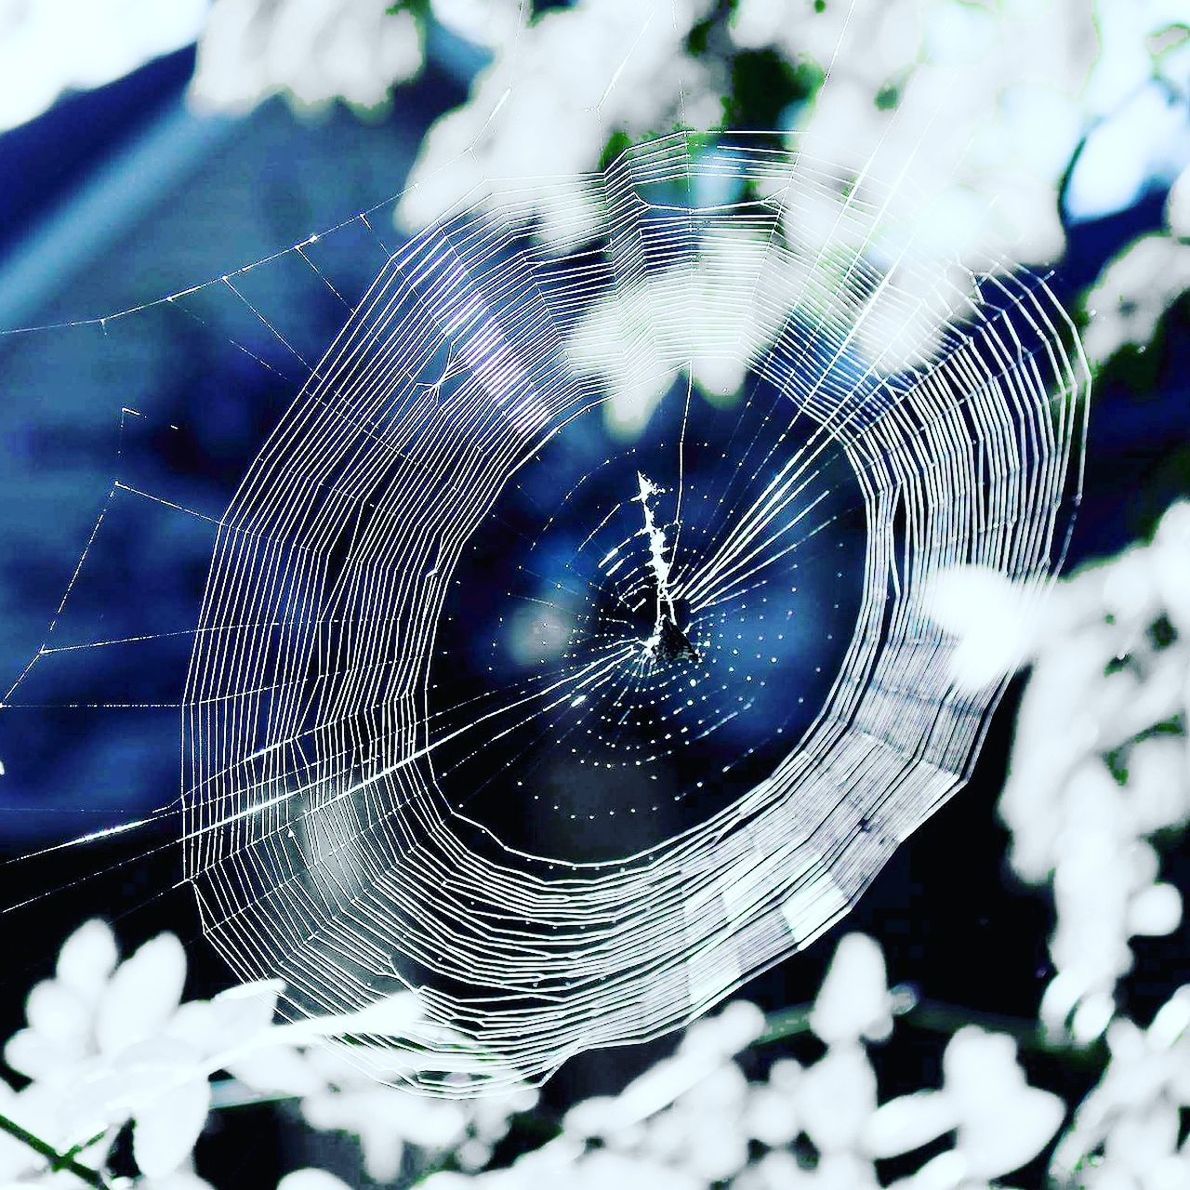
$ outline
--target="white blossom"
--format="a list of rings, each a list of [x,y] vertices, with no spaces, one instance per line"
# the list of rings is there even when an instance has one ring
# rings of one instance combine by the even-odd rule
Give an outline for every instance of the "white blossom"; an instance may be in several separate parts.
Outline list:
[[[311,1168],[307,1168],[288,1174],[278,1183],[277,1190],[349,1190],[345,1183],[340,1179],[323,1170]]]
[[[1091,317],[1084,336],[1084,349],[1093,363],[1103,363],[1126,345],[1138,346],[1143,350],[1152,338],[1164,313],[1190,286],[1190,244],[1164,233],[1143,235],[1107,266],[1084,300]]]
[[[894,1101],[880,1108],[872,1122],[868,1140],[879,1155],[903,1152],[954,1129],[957,1138],[953,1149],[931,1160],[918,1172],[917,1179],[923,1186],[957,1186],[973,1182],[986,1182],[1016,1170],[1036,1157],[1055,1134],[1065,1114],[1061,1098],[1049,1092],[1028,1086],[1016,1062],[1015,1043],[1008,1037],[967,1026],[956,1033],[943,1054],[944,1086],[940,1092],[923,1092]]]
[[[1150,189],[1173,180],[1190,155],[1190,124],[1185,107],[1186,95],[1174,96],[1154,81],[1126,99],[1110,118],[1092,128],[1072,172],[1066,195],[1066,208],[1073,219],[1100,217],[1127,209]]]
[[[215,0],[200,45],[199,59],[190,91],[200,107],[236,112],[245,112],[275,92],[285,93],[299,107],[318,108],[339,97],[356,108],[373,109],[386,102],[391,87],[414,76],[423,62],[422,30],[409,11],[389,12],[390,0]]]
[[[1001,800],[1001,813],[1013,833],[1012,864],[1025,880],[1051,883],[1058,917],[1050,948],[1057,971],[1040,1008],[1046,1028],[1086,1043],[1099,1035],[1113,1018],[1115,985],[1132,968],[1131,937],[1169,934],[1179,926],[1182,910],[1180,890],[1159,880],[1160,861],[1150,838],[1190,820],[1190,756],[1185,729],[1190,692],[1190,505],[1178,503],[1165,514],[1151,544],[1134,547],[1109,562],[1087,568],[1044,596],[1033,598],[1000,578],[962,570],[936,584],[931,611],[958,639],[955,658],[970,658],[965,673],[986,680],[1031,661],[1032,673],[1021,704],[1008,781]],[[994,599],[978,597],[984,586],[999,591]]]
[[[1111,1056],[1104,1078],[1077,1110],[1072,1128],[1055,1151],[1053,1170],[1059,1177],[1070,1179],[1083,1169],[1094,1168],[1094,1175],[1086,1184],[1104,1189],[1112,1186],[1173,1187],[1190,1184],[1190,1148],[1178,1148],[1181,1113],[1190,1106],[1190,986],[1181,987],[1159,1011],[1146,1031],[1124,1018],[1112,1023],[1107,1035]]]
[[[884,1041],[892,1031],[891,998],[887,985],[883,954],[877,942],[863,934],[850,934],[841,939],[818,994],[810,1020],[814,1033],[828,1045],[855,1043],[863,1040]]]
[[[799,147],[809,155],[846,164],[854,172],[894,181],[908,195],[929,195],[932,209],[920,219],[918,251],[938,260],[956,258],[976,268],[1005,250],[1017,261],[1039,262],[1053,259],[1063,248],[1063,234],[1057,210],[1057,187],[1086,126],[1081,98],[1098,46],[1087,5],[1079,3],[1007,4],[996,9],[948,0],[871,0],[853,5],[827,5],[823,13],[779,21],[764,0],[744,0],[733,23],[733,34],[750,47],[770,43],[792,60],[810,60],[831,68],[831,75],[799,125]],[[893,99],[878,106],[881,94]]]
[[[799,1083],[797,1099],[798,1118],[804,1132],[821,1154],[846,1153],[858,1155],[861,1149],[861,1138],[876,1107],[877,1091],[875,1074],[862,1048],[855,1045],[830,1047],[823,1058],[805,1071]]]
[[[370,1177],[382,1183],[393,1179],[400,1169],[403,1154],[410,1148],[430,1153],[453,1151],[462,1155],[464,1168],[485,1164],[495,1143],[506,1134],[512,1116],[533,1106],[536,1096],[525,1087],[496,1097],[471,1100],[435,1100],[377,1081],[377,1071],[383,1069],[383,1055],[364,1065],[339,1049],[313,1049],[307,1056],[308,1065],[316,1072],[321,1086],[301,1099],[302,1116],[314,1129],[344,1131],[359,1138],[365,1167]]]
[[[90,89],[108,84],[156,57],[179,49],[193,42],[203,30],[209,0],[174,0],[164,4],[154,0],[94,0],[85,4],[72,0],[38,0],[37,4],[17,0],[1,0],[0,15],[0,132],[38,117],[66,91]]]
[[[1137,934],[1165,934],[1176,928],[1182,915],[1178,890],[1158,880],[1159,859],[1149,838],[1190,820],[1190,758],[1185,731],[1190,660],[1190,505],[1177,504],[1166,513],[1151,545],[1134,547],[1113,561],[1086,569],[1061,585],[1052,595],[1045,644],[1038,643],[1020,712],[1009,776],[1000,810],[1013,832],[1013,864],[1026,880],[1052,880],[1058,921],[1050,947],[1058,973],[1042,1005],[1043,1020],[1055,1031],[1071,1027],[1084,1040],[1098,1035],[1112,1017],[1114,984],[1132,967],[1128,939]],[[1174,635],[1166,642],[1153,636],[1163,621]]]
[[[1172,235],[1183,240],[1190,239],[1190,165],[1187,165],[1174,182],[1167,197],[1165,213],[1166,223]]]
[[[271,981],[235,987],[207,1001],[181,1002],[186,974],[185,952],[174,935],[160,934],[120,964],[114,937],[105,922],[91,921],[74,933],[62,947],[54,978],[35,985],[26,1002],[27,1025],[4,1046],[7,1065],[31,1081],[19,1094],[1,1084],[8,1116],[62,1152],[89,1141],[79,1159],[101,1165],[118,1128],[131,1120],[134,1159],[147,1179],[144,1190],[184,1189],[192,1150],[213,1105],[210,1076],[223,1069],[252,1091],[302,1096],[303,1113],[314,1127],[349,1131],[360,1138],[367,1167],[380,1179],[395,1175],[406,1143],[431,1151],[458,1148],[482,1164],[516,1112],[532,1106],[533,1093],[515,1090],[479,1106],[430,1101],[377,1082],[386,1068],[395,1082],[409,1061],[393,1051],[328,1046],[338,1036],[403,1038],[420,1028],[420,1005],[410,992],[383,997],[357,1011],[278,1024],[273,1022],[282,985]],[[0,1136],[0,1176],[41,1176],[45,1160],[10,1138]]]
[[[55,977],[34,986],[26,1002],[27,1027],[17,1032],[5,1046],[5,1060],[11,1068],[34,1081],[23,1095],[54,1115],[47,1137],[64,1150],[134,1120],[134,1152],[149,1176],[166,1176],[186,1161],[207,1116],[207,1077],[192,1075],[203,1054],[193,1041],[170,1032],[179,1007],[186,966],[184,953],[176,937],[164,934],[148,942],[126,961],[115,966],[117,950],[109,928],[102,922],[88,922],[64,945]]]
[[[663,10],[631,0],[581,0],[569,8],[548,11],[497,49],[493,61],[475,78],[467,104],[440,118],[425,139],[397,211],[398,222],[411,230],[433,221],[481,183],[491,198],[508,185],[537,213],[542,242],[561,249],[579,243],[598,226],[594,203],[584,203],[582,189],[569,180],[594,168],[613,131],[637,135],[673,122],[696,128],[711,127],[721,112],[709,67],[684,53],[685,40],[695,23],[710,10],[709,0],[675,0]]]

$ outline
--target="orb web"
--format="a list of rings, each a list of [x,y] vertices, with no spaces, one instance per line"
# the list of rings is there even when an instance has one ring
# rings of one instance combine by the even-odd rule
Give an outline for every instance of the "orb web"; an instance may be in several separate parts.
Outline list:
[[[916,255],[902,194],[748,137],[715,148],[678,134],[635,149],[573,186],[577,227],[597,208],[607,235],[551,254],[533,240],[528,194],[493,186],[392,255],[248,470],[219,528],[184,696],[185,864],[209,936],[241,975],[283,977],[295,1011],[350,1011],[402,987],[417,991],[427,1019],[417,1036],[388,1042],[420,1051],[407,1081],[432,1093],[452,1094],[459,1069],[540,1080],[577,1051],[646,1038],[690,1020],[755,973],[808,944],[848,911],[895,848],[963,783],[999,689],[961,690],[948,675],[953,642],[926,615],[921,593],[932,574],[962,562],[990,566],[1018,580],[1044,581],[1058,560],[1078,484],[1087,374],[1067,319],[1040,278],[993,269],[976,276]]]
[[[552,438],[502,493],[463,550],[448,587],[430,666],[429,719],[437,784],[455,812],[480,821],[509,845],[566,859],[616,859],[628,835],[640,849],[697,823],[771,771],[819,710],[854,629],[862,588],[863,501],[842,451],[825,443],[808,462],[803,427],[789,420],[786,397],[760,382],[737,404],[716,408],[679,383],[666,393],[641,434],[614,454],[580,422]]]

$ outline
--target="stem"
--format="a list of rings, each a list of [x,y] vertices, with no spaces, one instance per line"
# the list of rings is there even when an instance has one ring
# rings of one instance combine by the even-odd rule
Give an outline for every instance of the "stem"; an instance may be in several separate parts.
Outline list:
[[[809,1019],[812,1005],[806,1004],[768,1014],[766,1018],[767,1027],[765,1031],[753,1044],[757,1046],[767,1045],[809,1032]]]
[[[1102,1043],[1085,1046],[1059,1038],[1053,1038],[1033,1022],[1012,1017],[969,1010],[945,1003],[927,1000],[917,1001],[905,996],[899,1008],[894,1001],[893,1014],[910,1026],[929,1032],[950,1035],[962,1027],[971,1025],[1011,1036],[1022,1051],[1058,1055],[1071,1060],[1098,1061],[1102,1059]],[[766,1031],[752,1045],[763,1046],[810,1032],[811,1004],[804,1004],[768,1014]]]
[[[68,1171],[89,1185],[105,1189],[109,1185],[101,1172],[77,1161],[74,1155],[79,1149],[73,1149],[66,1153],[61,1153],[47,1142],[29,1131],[7,1116],[0,1114],[0,1130],[8,1134],[48,1160],[54,1171]],[[95,1141],[88,1141],[86,1147]]]
[[[1052,1036],[1036,1023],[1002,1015],[964,1010],[951,1005],[934,1001],[923,1001],[906,1014],[906,1022],[925,1031],[951,1033],[964,1025],[974,1025],[989,1031],[1010,1035],[1022,1050],[1029,1052],[1060,1055],[1067,1058],[1081,1060],[1098,1059],[1102,1057],[1102,1043],[1081,1045],[1073,1040]]]

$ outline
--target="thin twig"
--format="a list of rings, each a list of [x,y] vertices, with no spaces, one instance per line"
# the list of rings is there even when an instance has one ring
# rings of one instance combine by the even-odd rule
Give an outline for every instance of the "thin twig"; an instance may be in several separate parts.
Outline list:
[[[60,1152],[51,1145],[7,1116],[0,1114],[0,1130],[8,1134],[48,1160],[53,1171],[68,1171],[89,1185],[106,1190],[108,1182],[100,1171],[80,1163],[74,1155],[79,1149],[73,1149],[65,1153]]]
[[[809,1032],[809,1022],[811,1005],[806,1004],[769,1013],[766,1018],[766,1030],[753,1044],[758,1046],[770,1044]]]
[[[932,1000],[917,1000],[902,989],[894,989],[893,1014],[909,1026],[928,1032],[950,1035],[965,1026],[976,1026],[986,1030],[1011,1036],[1022,1051],[1058,1055],[1065,1059],[1080,1062],[1100,1061],[1104,1056],[1102,1041],[1082,1045],[1072,1039],[1052,1036],[1032,1021],[1001,1015],[975,1011]],[[752,1044],[760,1047],[811,1032],[810,1020],[812,1004],[804,1004],[768,1014],[766,1031]]]
[[[1102,1061],[1106,1055],[1105,1044],[1101,1038],[1088,1043],[1063,1035],[1053,1035],[1034,1022],[1002,1015],[974,1011],[935,1001],[923,1000],[904,1015],[906,1023],[926,1031],[949,1034],[966,1025],[974,1025],[991,1032],[1006,1034],[1013,1038],[1022,1051],[1054,1055],[1078,1063]]]

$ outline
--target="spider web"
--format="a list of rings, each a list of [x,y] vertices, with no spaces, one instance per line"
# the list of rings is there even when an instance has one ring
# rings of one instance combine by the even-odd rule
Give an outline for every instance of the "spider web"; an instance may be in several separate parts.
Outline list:
[[[457,1072],[541,1080],[577,1051],[648,1038],[690,1020],[766,967],[807,946],[848,911],[898,845],[963,784],[1001,686],[967,691],[951,680],[952,641],[929,619],[922,594],[940,570],[975,563],[1036,586],[1060,562],[1080,481],[1088,375],[1070,324],[1042,279],[993,266],[980,274],[923,263],[912,247],[928,203],[752,135],[706,141],[680,133],[630,149],[601,173],[570,181],[576,219],[606,232],[561,253],[535,240],[533,188],[492,182],[394,252],[375,209],[271,259],[133,311],[71,328],[92,335],[97,359],[131,326],[211,327],[275,382],[255,414],[265,441],[239,453],[202,443],[202,488],[154,387],[163,367],[134,346],[119,357],[140,382],[121,414],[118,473],[46,637],[5,698],[6,710],[47,709],[50,739],[71,715],[119,708],[158,716],[162,740],[182,729],[182,864],[207,936],[240,976],[284,978],[292,1014],[351,1011],[403,987],[417,990],[427,1022],[391,1048],[416,1054],[397,1078],[435,1094],[464,1093]],[[313,285],[342,326],[328,350],[320,322],[278,295]],[[136,584],[143,605],[137,633],[105,637],[103,617]],[[625,390],[647,414],[628,436],[621,425]],[[76,668],[103,649],[102,673]],[[178,590],[202,591],[191,614]]]

